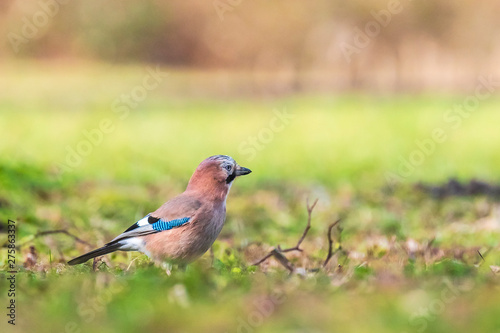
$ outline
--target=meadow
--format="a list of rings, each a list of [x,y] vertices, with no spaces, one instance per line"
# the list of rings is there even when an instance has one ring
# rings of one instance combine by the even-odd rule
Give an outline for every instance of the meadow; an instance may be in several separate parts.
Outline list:
[[[179,332],[196,331],[221,332],[499,332],[500,208],[497,195],[483,195],[437,197],[420,189],[416,183],[443,184],[453,178],[464,184],[475,178],[493,184],[499,183],[500,100],[494,93],[484,98],[471,94],[374,95],[366,93],[335,94],[299,92],[261,97],[251,93],[252,82],[242,73],[231,76],[215,71],[198,72],[176,69],[121,65],[19,62],[0,65],[0,220],[16,220],[16,326],[7,324],[8,282],[7,227],[1,229],[0,278],[1,332],[136,332],[140,330]],[[114,253],[97,262],[71,267],[65,261],[106,242],[182,190],[200,160],[215,154],[228,154],[254,173],[235,181],[228,200],[226,225],[213,248],[213,257],[208,253],[184,271],[174,270],[170,276],[139,253]],[[257,266],[251,265],[276,246],[293,247],[302,234],[308,218],[306,202],[319,200],[311,215],[311,228],[301,246],[303,250],[285,254],[295,269],[292,274],[273,258]],[[328,252],[328,226],[340,219],[331,234],[333,255],[327,265],[323,265]],[[39,234],[56,230],[69,233]]]

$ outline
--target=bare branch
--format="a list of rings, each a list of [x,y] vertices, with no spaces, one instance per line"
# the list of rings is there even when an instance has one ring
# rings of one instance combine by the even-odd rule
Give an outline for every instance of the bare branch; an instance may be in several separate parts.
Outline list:
[[[339,219],[333,223],[329,226],[327,235],[329,244],[328,253],[324,263],[323,262],[323,267],[325,267],[333,255],[333,241],[331,236],[333,228],[342,220]]]
[[[288,259],[287,259],[279,249],[280,248],[277,248],[273,250],[272,253],[276,260],[279,262],[292,273],[293,273],[295,269]]]
[[[479,250],[477,250],[477,252],[483,261],[485,261],[485,260],[483,256]]]
[[[288,259],[284,256],[282,250],[278,247],[272,250],[264,257],[257,262],[251,265],[255,266],[259,265],[268,259],[268,258],[273,257],[281,264],[292,273],[293,273],[295,269]]]
[[[65,234],[69,236],[75,240],[75,241],[86,245],[91,247],[93,246],[89,243],[72,234],[66,230],[64,229],[60,229],[62,230],[50,230],[37,232],[34,236],[33,234],[33,239],[17,246],[20,248],[30,242],[34,239],[40,237],[46,236],[52,234]]]
[[[307,209],[308,215],[307,224],[301,237],[295,246],[291,248],[280,250],[284,253],[292,251],[298,251],[302,252],[303,251],[300,247],[301,243],[302,243],[311,227],[311,222],[312,212],[318,201],[318,199],[316,199],[312,205],[309,205],[308,199],[307,202]]]
[[[312,205],[309,205],[309,201],[307,199],[307,207],[308,215],[307,224],[301,237],[295,246],[290,248],[285,249],[281,249],[279,245],[271,251],[265,256],[257,262],[252,265],[256,267],[271,257],[273,257],[292,273],[293,273],[295,269],[288,259],[282,254],[293,251],[297,251],[301,252],[303,251],[300,247],[308,232],[311,227],[311,218],[313,210],[319,200],[317,198]]]
[[[258,261],[251,265],[253,266],[257,266],[264,262],[265,261],[272,256],[273,256],[273,254],[274,248],[273,250],[268,253],[268,254]]]

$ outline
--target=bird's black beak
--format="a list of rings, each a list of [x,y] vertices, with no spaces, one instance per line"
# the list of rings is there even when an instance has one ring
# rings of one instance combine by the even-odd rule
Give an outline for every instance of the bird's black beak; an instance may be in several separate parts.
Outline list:
[[[246,175],[252,172],[250,169],[243,167],[242,167],[238,165],[235,170],[236,176],[239,176]]]

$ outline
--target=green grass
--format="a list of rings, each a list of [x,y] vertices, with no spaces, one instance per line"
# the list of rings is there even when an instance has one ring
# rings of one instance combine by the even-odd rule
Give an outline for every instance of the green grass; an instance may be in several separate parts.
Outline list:
[[[456,103],[461,103],[466,96],[449,96],[295,95],[261,99],[228,94],[210,81],[217,73],[198,73],[170,70],[170,75],[123,119],[112,109],[113,101],[142,82],[146,69],[140,66],[120,67],[93,64],[56,66],[16,63],[0,65],[0,220],[17,220],[18,266],[16,299],[18,306],[16,330],[24,332],[133,332],[144,330],[177,332],[196,331],[245,332],[316,332],[333,331],[360,332],[493,332],[499,328],[498,278],[489,267],[500,265],[498,201],[483,196],[435,200],[412,187],[417,181],[443,182],[452,177],[499,182],[500,98],[494,97],[484,101],[455,129],[442,117]],[[254,173],[235,182],[228,200],[228,220],[214,248],[214,262],[208,254],[184,271],[174,271],[170,277],[137,253],[118,253],[107,256],[94,273],[88,264],[70,268],[63,262],[91,248],[62,233],[34,238],[39,231],[63,229],[98,247],[168,199],[182,191],[197,164],[206,157],[218,153],[229,154]],[[324,270],[291,276],[273,259],[258,267],[250,265],[275,245],[294,246],[307,222],[306,198],[320,200],[313,214],[312,228],[303,244],[304,252],[288,255],[294,266],[309,269],[320,267],[329,249],[325,233],[329,224],[342,216],[341,229],[334,229],[335,247],[341,247]],[[442,128],[448,139],[436,146],[407,177],[399,177],[396,186],[387,182],[388,173],[397,174],[401,157],[406,159],[419,148],[415,142],[430,139],[435,128]],[[242,149],[240,145],[270,126],[275,110],[285,110],[295,117],[252,154]],[[86,140],[85,132],[97,129],[104,118],[114,126],[74,167],[66,168],[68,152]],[[0,304],[8,305],[6,273],[0,272]],[[37,254],[37,265],[22,268],[32,244]],[[3,313],[0,327],[13,331]],[[7,269],[7,252],[0,252],[3,269]],[[0,243],[6,242],[7,234],[0,233]],[[411,253],[408,249],[413,241],[417,249]],[[231,77],[237,85],[242,76]]]

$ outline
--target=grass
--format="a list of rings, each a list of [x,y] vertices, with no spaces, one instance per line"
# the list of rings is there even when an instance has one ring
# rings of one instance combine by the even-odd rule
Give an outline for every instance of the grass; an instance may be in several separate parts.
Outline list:
[[[413,188],[414,182],[446,182],[451,176],[463,180],[475,178],[498,183],[499,100],[496,96],[484,101],[456,129],[442,117],[456,103],[462,103],[465,96],[294,95],[263,99],[230,96],[205,83],[211,97],[198,91],[197,77],[208,83],[211,75],[170,70],[170,75],[123,119],[112,109],[114,99],[133,90],[148,72],[142,67],[112,67],[95,64],[54,66],[50,64],[13,63],[1,65],[0,118],[0,218],[17,220],[18,265],[16,301],[18,305],[16,330],[24,332],[134,332],[140,330],[179,332],[193,331],[250,332],[348,331],[355,332],[494,332],[499,328],[500,307],[494,296],[499,291],[498,277],[489,266],[499,266],[498,241],[500,235],[498,201],[488,197],[455,197],[437,200]],[[229,195],[227,223],[214,247],[214,262],[208,254],[184,271],[174,271],[171,276],[150,264],[146,257],[135,253],[117,253],[105,257],[95,273],[89,264],[69,268],[63,262],[91,248],[63,234],[34,237],[39,231],[63,229],[98,247],[172,196],[182,191],[196,165],[208,155],[226,153],[255,172],[237,181]],[[310,269],[319,267],[327,255],[327,226],[341,216],[341,229],[334,228],[336,254],[324,270],[292,275],[272,259],[259,267],[250,265],[278,243],[285,247],[296,245],[308,219],[305,203],[307,197],[320,199],[313,213],[312,228],[303,244],[304,253],[290,253],[289,258],[296,267]],[[294,117],[272,134],[273,138],[259,141],[252,153],[241,147],[271,128],[277,110],[289,112]],[[414,151],[422,151],[424,160],[394,186],[387,181],[387,173],[398,174],[401,158],[408,160]],[[442,128],[448,138],[425,153],[416,142],[426,142],[435,128]],[[75,149],[85,141],[91,142],[88,153],[68,169],[68,149]],[[114,128],[93,144],[84,133],[94,133],[106,118]],[[1,272],[0,304],[8,304],[6,272]],[[26,264],[30,246],[35,246],[36,264]],[[7,252],[0,253],[4,271],[7,267]],[[0,327],[13,330],[3,318]],[[6,233],[0,233],[2,244],[8,239]]]

